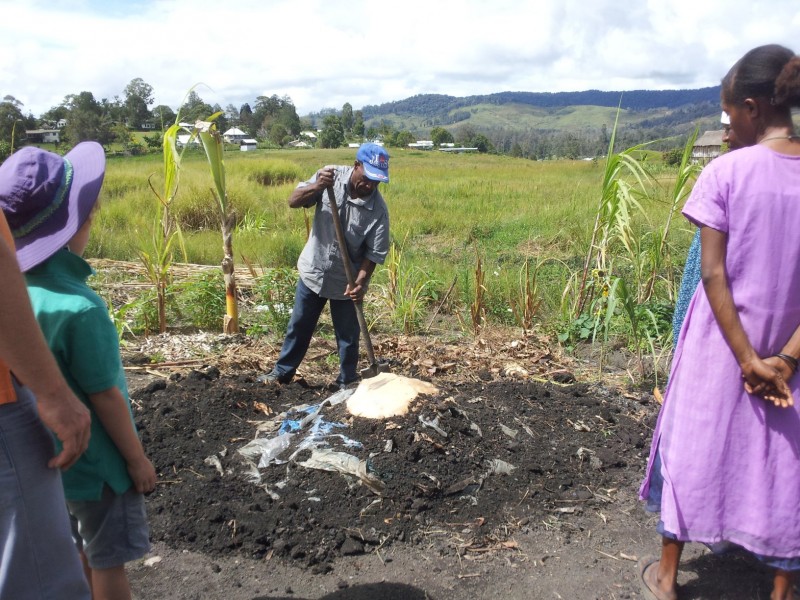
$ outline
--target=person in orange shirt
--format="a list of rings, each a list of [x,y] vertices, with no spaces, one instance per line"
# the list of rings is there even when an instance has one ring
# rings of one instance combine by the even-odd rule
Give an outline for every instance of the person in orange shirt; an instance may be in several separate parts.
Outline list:
[[[68,469],[87,448],[90,432],[90,413],[68,386],[47,346],[33,314],[24,280],[15,257],[13,241],[5,218],[0,213],[0,278],[3,282],[3,291],[0,295],[0,598],[48,600],[52,599],[89,600],[90,593],[72,537],[59,469]],[[62,449],[56,456],[53,439],[48,429],[61,441]]]

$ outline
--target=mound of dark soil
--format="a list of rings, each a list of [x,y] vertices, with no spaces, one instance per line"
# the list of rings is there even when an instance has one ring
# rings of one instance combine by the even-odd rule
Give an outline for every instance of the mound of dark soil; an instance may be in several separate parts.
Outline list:
[[[635,489],[642,476],[657,406],[645,396],[640,400],[588,384],[557,385],[511,380],[459,384],[436,381],[441,391],[436,397],[419,396],[406,416],[379,421],[351,417],[343,404],[325,407],[321,413],[335,435],[325,439],[333,450],[347,453],[363,462],[368,478],[381,484],[380,495],[362,483],[360,477],[300,466],[311,454],[309,450],[296,451],[303,430],[278,458],[288,461],[259,468],[260,482],[253,483],[252,470],[238,450],[256,437],[276,437],[275,428],[303,416],[303,412],[283,414],[297,406],[317,404],[333,394],[328,390],[295,383],[280,387],[258,383],[253,374],[222,376],[214,367],[156,382],[132,394],[136,419],[146,449],[160,476],[159,486],[147,499],[152,540],[214,556],[237,554],[252,558],[287,557],[318,572],[327,572],[334,557],[377,551],[391,544],[439,543],[442,553],[485,552],[509,544],[515,531],[568,518],[576,532],[595,523],[618,489]]]

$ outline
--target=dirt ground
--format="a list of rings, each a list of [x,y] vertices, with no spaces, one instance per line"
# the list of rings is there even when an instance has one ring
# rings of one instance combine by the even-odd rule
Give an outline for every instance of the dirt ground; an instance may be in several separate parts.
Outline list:
[[[135,416],[144,445],[160,476],[156,491],[147,498],[153,552],[128,567],[135,599],[336,599],[591,598],[604,599],[641,598],[635,560],[660,549],[653,516],[646,513],[636,498],[659,405],[650,392],[627,388],[617,376],[598,377],[592,365],[553,356],[546,342],[530,338],[452,343],[393,339],[378,342],[378,351],[394,357],[393,371],[435,383],[438,394],[418,397],[406,415],[377,421],[349,415],[344,400],[351,391],[336,394],[325,385],[335,376],[330,342],[317,339],[299,380],[284,386],[260,384],[256,379],[274,357],[274,348],[240,338],[189,340],[173,336],[126,356]],[[768,599],[771,574],[745,555],[714,556],[701,547],[687,547],[680,581],[683,599]],[[257,438],[274,450],[263,458],[244,455],[240,450]],[[157,344],[161,365],[141,365]],[[335,464],[325,471],[319,457]]]

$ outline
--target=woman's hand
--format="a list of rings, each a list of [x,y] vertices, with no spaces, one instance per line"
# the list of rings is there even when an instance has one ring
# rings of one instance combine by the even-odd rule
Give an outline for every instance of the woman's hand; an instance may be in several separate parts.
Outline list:
[[[786,408],[791,406],[795,403],[787,381],[793,373],[786,363],[777,357],[768,357],[764,359],[755,357],[741,365],[745,389],[748,393],[759,396],[778,407]]]

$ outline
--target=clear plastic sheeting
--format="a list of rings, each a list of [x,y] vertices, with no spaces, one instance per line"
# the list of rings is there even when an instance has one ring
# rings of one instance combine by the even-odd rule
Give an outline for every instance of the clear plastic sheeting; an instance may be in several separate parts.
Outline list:
[[[238,450],[239,453],[256,464],[258,468],[265,468],[273,463],[280,464],[287,461],[280,461],[278,458],[289,446],[294,435],[290,433],[282,433],[272,438],[258,438],[250,442]]]
[[[386,485],[376,476],[368,472],[367,462],[349,454],[328,449],[314,449],[310,458],[298,464],[304,467],[336,472],[356,477],[373,492],[378,495],[382,495]]]
[[[327,421],[324,417],[324,408],[341,404],[352,394],[354,390],[341,390],[318,404],[296,406],[275,418],[270,425],[259,429],[269,429],[277,432],[274,436],[256,438],[237,450],[245,459],[244,473],[253,484],[261,484],[260,469],[287,463],[287,477],[290,463],[305,468],[338,472],[355,478],[376,494],[381,495],[386,487],[379,478],[368,471],[367,463],[348,453],[334,450],[329,446],[334,442],[346,448],[361,448],[362,444],[337,431],[347,428],[346,424]],[[296,457],[305,450],[311,450],[311,457],[299,462]],[[280,491],[266,489],[273,498],[279,497]],[[288,453],[288,457],[281,458]]]

